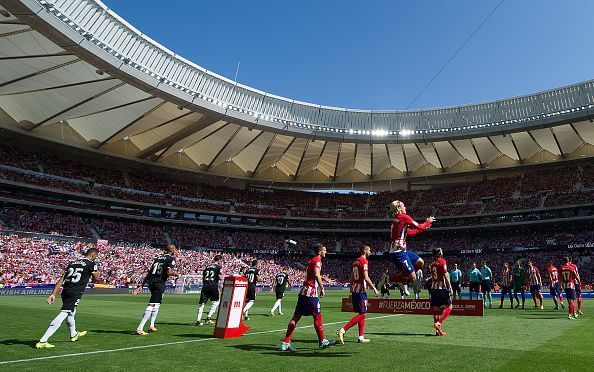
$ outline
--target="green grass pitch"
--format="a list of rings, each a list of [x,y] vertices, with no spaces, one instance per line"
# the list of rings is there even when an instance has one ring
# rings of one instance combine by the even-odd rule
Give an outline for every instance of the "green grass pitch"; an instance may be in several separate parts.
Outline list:
[[[77,343],[67,342],[68,333],[65,322],[50,341],[57,346],[53,349],[36,350],[32,347],[58,312],[60,304],[48,306],[40,296],[7,296],[0,299],[2,326],[0,330],[0,370],[82,370],[105,371],[160,370],[309,371],[360,370],[457,370],[469,368],[480,370],[518,370],[591,371],[594,367],[594,301],[584,299],[584,316],[569,321],[565,310],[553,310],[552,300],[545,300],[545,310],[486,309],[485,317],[451,317],[444,323],[445,337],[434,337],[431,316],[368,314],[366,336],[372,340],[369,344],[356,344],[357,328],[353,328],[346,335],[346,345],[319,351],[311,317],[304,317],[294,335],[293,344],[299,351],[293,354],[279,353],[279,347],[296,301],[296,293],[287,293],[283,303],[284,316],[267,317],[268,312],[274,300],[273,294],[260,293],[251,312],[251,330],[241,338],[228,340],[212,339],[213,326],[194,327],[198,295],[168,295],[161,308],[157,322],[158,333],[143,337],[132,334],[146,305],[148,296],[99,295],[83,297],[77,313],[77,329],[90,332]],[[340,299],[348,292],[328,291],[328,296],[321,301],[327,338],[336,338],[335,331],[348,321],[353,314],[340,312]],[[15,363],[4,362],[22,360]]]

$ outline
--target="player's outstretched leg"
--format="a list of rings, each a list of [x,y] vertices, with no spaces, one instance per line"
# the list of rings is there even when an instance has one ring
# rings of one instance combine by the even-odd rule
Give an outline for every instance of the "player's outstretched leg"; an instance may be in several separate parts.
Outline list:
[[[211,304],[211,306],[207,315],[206,322],[206,324],[214,324],[213,320],[212,322],[212,317],[217,309],[220,303],[220,301],[212,301]]]
[[[144,327],[146,323],[149,319],[150,318],[153,311],[154,304],[149,303],[147,307],[144,312],[143,316],[139,324],[135,333],[138,335],[144,336],[148,334],[144,331]]]
[[[450,314],[452,308],[452,304],[448,306],[439,308],[435,308],[436,311],[443,309],[440,316],[438,316],[437,320],[434,324],[434,328],[435,328],[437,332],[436,335],[443,336],[447,335],[446,334],[441,328],[444,322]]]
[[[203,325],[202,318],[203,313],[205,305],[205,301],[204,303],[200,303],[197,312],[197,319],[195,324],[196,326],[200,326]],[[212,304],[211,305],[212,307]]]
[[[577,305],[578,303],[577,310],[577,314],[582,315],[583,315],[582,308],[582,297],[581,293],[580,293],[577,298]]]
[[[359,335],[358,342],[363,343],[369,342],[369,340],[364,338],[364,331],[366,315],[364,314],[358,314],[352,318],[344,327],[337,330],[337,334],[339,337],[340,344],[344,344],[344,335],[349,329],[355,325],[358,325],[359,331]]]
[[[75,320],[76,310],[74,310],[69,313],[66,319],[67,324],[70,332],[70,340],[71,342],[75,342],[79,340],[79,339],[87,334],[87,331],[77,332],[76,329],[76,324]]]
[[[270,316],[274,316],[274,313],[277,309],[278,307],[279,311],[279,315],[281,312],[280,307],[281,303],[281,299],[277,299],[274,304],[271,310],[270,311]]]
[[[160,304],[158,303],[153,306],[153,308],[151,314],[149,330],[151,333],[157,332],[157,330],[155,326],[155,322],[159,312]]]
[[[46,348],[51,348],[56,347],[52,344],[49,344],[48,340],[60,327],[62,323],[69,315],[70,311],[62,310],[52,321],[44,334],[39,341],[35,346],[37,349]]]
[[[253,306],[254,302],[255,301],[249,300],[245,305],[243,313],[244,319],[245,320],[249,320],[249,312],[248,314],[249,309]]]
[[[300,315],[294,315],[292,319],[290,321],[288,325],[285,337],[281,346],[281,351],[288,351],[293,352],[297,350],[291,345],[291,338],[297,324],[301,317]]]

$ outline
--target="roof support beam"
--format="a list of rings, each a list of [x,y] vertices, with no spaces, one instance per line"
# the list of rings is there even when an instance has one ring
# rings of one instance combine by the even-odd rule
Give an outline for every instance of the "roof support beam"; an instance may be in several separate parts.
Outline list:
[[[523,160],[519,152],[516,144],[513,138],[512,134],[509,134],[510,139],[517,155],[519,160],[518,160],[520,164],[523,164]],[[505,137],[505,134],[504,135]]]
[[[476,156],[477,156],[477,161],[478,159],[480,168],[484,168],[484,166],[483,162],[482,162],[476,147],[474,143],[473,139],[470,139],[470,141]]]
[[[126,84],[122,82],[93,96],[78,102],[71,106],[66,108],[55,114],[37,123],[29,129],[31,131],[55,118],[68,112],[103,95],[116,89]],[[154,97],[149,97],[144,99],[128,103],[131,104],[137,103]],[[108,109],[109,110],[126,106],[126,105],[121,105],[117,107],[113,107]]]
[[[74,58],[73,60],[39,71],[10,80],[3,83],[0,83],[0,87],[3,87],[20,81],[52,71],[80,61],[82,61],[78,58]]]
[[[206,171],[210,170],[210,169],[216,160],[220,155],[223,151],[231,142],[237,135],[243,127],[239,126],[235,132],[230,136],[228,141],[220,148],[216,155],[212,158],[211,162],[207,165]]]
[[[551,127],[550,130],[560,154],[561,158],[563,159],[565,158],[565,154],[564,154],[559,142],[554,131],[553,127]]]
[[[333,176],[333,182],[336,181],[337,176],[338,168],[339,161],[342,147],[342,142],[339,142],[339,147],[337,152],[337,156],[336,160],[335,165]]]
[[[148,111],[143,113],[135,119],[120,129],[110,136],[105,140],[98,145],[97,148],[101,147],[105,144],[110,140],[139,121],[143,118],[149,115],[156,110],[161,107],[165,104],[165,100],[159,104]]]
[[[199,119],[186,127],[164,138],[140,152],[137,156],[140,160],[151,156],[163,149],[170,147],[177,142],[219,121],[223,116],[204,115]],[[222,125],[217,131],[226,126]]]
[[[258,161],[257,165],[255,166],[251,176],[252,178],[256,175],[257,171],[266,155],[269,150],[276,139],[278,135],[279,134],[274,134],[274,135],[268,144],[265,150],[262,155]]]
[[[7,96],[25,94],[40,92],[46,92],[54,90],[85,85],[104,81],[115,80],[115,78],[111,77],[96,79],[92,80],[66,84],[62,85],[54,86],[43,88],[32,89],[23,91],[11,92],[13,93],[0,94],[1,96]]]
[[[434,142],[432,142],[432,146],[437,157],[438,161],[439,162],[441,171],[444,172],[445,170],[440,156],[437,150]]]
[[[309,139],[303,150],[300,160],[296,169],[293,181],[295,181],[297,178],[304,159],[304,157],[308,149],[309,145],[312,142]]]
[[[407,176],[411,173],[409,173],[409,168],[407,159],[405,149],[403,144],[401,144],[401,148],[403,155],[405,167],[405,173]]]
[[[586,142],[579,133],[576,129],[574,125],[572,124],[574,123],[569,123],[570,126],[576,135],[582,142],[582,144],[585,144]]]

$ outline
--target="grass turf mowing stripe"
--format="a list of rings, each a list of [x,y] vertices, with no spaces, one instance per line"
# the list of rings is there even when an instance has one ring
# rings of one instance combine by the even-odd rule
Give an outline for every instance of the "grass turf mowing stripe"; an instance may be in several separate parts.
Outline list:
[[[0,361],[0,365],[20,363],[43,360],[64,358],[71,357],[99,354],[151,348],[157,347],[192,343],[215,340],[219,338],[212,338],[200,339],[180,341],[176,341],[164,343],[120,348],[114,349],[99,350],[86,352],[66,354],[31,358],[6,361]],[[270,330],[267,331],[251,332],[244,335],[245,336],[282,332],[286,331],[286,327],[282,329]],[[399,316],[404,314],[390,314],[369,318],[365,321],[371,320]],[[347,321],[338,321],[336,322],[324,323],[323,326],[327,326],[344,323]],[[300,329],[313,328],[313,325],[303,326],[295,328]]]

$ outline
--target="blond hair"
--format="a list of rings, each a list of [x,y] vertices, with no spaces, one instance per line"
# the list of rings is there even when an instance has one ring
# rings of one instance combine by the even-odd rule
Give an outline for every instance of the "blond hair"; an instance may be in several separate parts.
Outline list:
[[[394,200],[390,205],[390,209],[394,214],[401,213],[402,211],[402,202],[398,200]]]

